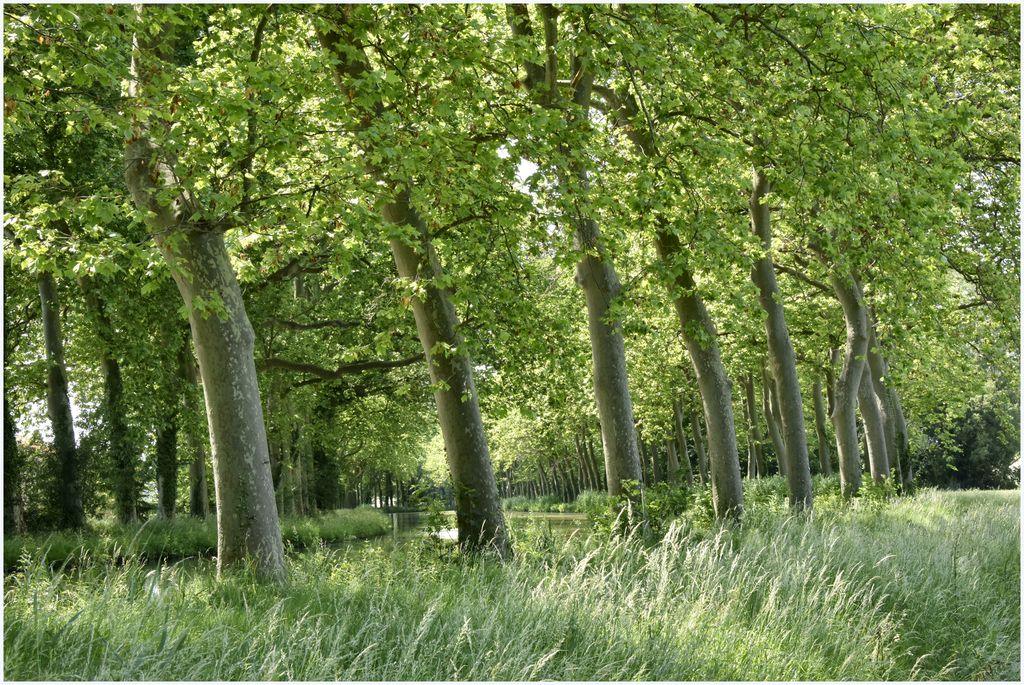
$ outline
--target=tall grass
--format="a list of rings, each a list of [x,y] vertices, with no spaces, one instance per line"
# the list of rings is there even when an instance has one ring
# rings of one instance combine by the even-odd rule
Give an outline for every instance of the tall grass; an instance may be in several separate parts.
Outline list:
[[[213,519],[180,518],[171,520],[154,519],[141,524],[125,525],[109,521],[97,521],[81,532],[65,531],[7,537],[4,541],[4,568],[8,571],[18,568],[24,559],[41,560],[51,564],[69,562],[78,564],[107,559],[117,560],[137,556],[152,560],[215,555],[217,543],[216,525]],[[315,547],[320,541],[335,542],[384,534],[391,528],[389,518],[372,508],[361,507],[356,509],[341,509],[308,518],[284,518],[281,523],[283,539],[293,548]]]
[[[5,676],[11,679],[364,680],[579,680],[1020,679],[1019,493],[923,493],[912,499],[827,509],[810,517],[796,517],[754,504],[743,527],[705,530],[673,524],[661,544],[647,546],[637,536],[556,538],[520,532],[517,559],[505,565],[488,559],[443,560],[426,546],[322,548],[291,560],[289,584],[282,588],[263,587],[243,572],[215,582],[208,564],[147,567],[131,560],[122,567],[98,562],[64,574],[38,562],[7,578],[5,592]]]

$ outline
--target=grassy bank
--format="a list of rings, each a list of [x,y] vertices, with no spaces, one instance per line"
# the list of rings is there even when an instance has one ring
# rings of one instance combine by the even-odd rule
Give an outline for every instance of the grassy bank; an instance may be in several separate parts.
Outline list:
[[[216,583],[207,564],[149,569],[135,562],[119,567],[98,562],[66,575],[37,563],[5,580],[5,676],[11,679],[366,680],[465,679],[494,680],[711,679],[1018,679],[1020,639],[1019,496],[1018,492],[927,492],[908,500],[821,509],[813,518],[791,518],[769,506],[753,507],[743,528],[722,530],[673,525],[661,545],[644,545],[637,539],[575,536],[566,541],[528,530],[518,533],[516,561],[503,565],[487,560],[443,560],[428,547],[319,549],[292,559],[289,585],[279,589],[260,587],[243,573]]]
[[[138,525],[123,525],[111,522],[95,522],[82,532],[58,532],[8,537],[4,539],[4,569],[8,571],[23,566],[23,560],[44,561],[48,563],[73,562],[86,563],[137,556],[150,560],[163,558],[174,559],[199,556],[210,556],[216,553],[216,522],[211,518],[204,521],[192,518],[181,518],[168,521],[154,519]],[[370,537],[386,533],[390,528],[389,518],[370,507],[349,510],[338,510],[310,518],[286,518],[282,520],[282,533],[286,543],[297,548],[315,547],[320,540],[331,542]]]

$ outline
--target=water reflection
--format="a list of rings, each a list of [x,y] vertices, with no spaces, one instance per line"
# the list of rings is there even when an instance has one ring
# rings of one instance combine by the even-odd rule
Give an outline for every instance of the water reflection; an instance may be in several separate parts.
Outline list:
[[[521,529],[531,524],[539,522],[548,525],[552,531],[567,535],[585,526],[587,520],[585,514],[569,513],[525,512],[506,512],[507,525],[514,530]],[[391,541],[403,541],[420,537],[427,533],[428,521],[428,514],[421,512],[403,512],[389,514],[391,521]],[[450,527],[442,529],[433,534],[439,539],[455,541],[458,537],[458,530],[454,527],[455,519],[455,511],[445,511],[444,518]]]

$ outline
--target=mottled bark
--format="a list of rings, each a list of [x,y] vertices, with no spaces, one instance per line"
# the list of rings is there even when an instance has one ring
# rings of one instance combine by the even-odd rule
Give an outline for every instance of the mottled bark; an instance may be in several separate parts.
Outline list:
[[[889,471],[888,459],[886,447],[885,423],[879,399],[876,395],[870,367],[865,365],[858,391],[858,399],[859,407],[863,421],[871,476],[875,483],[881,483],[887,478]]]
[[[201,213],[191,197],[178,186],[170,155],[152,145],[141,122],[126,146],[126,181],[135,205],[143,213],[177,285],[188,314],[204,390],[212,451],[218,532],[218,573],[228,566],[252,559],[259,574],[268,579],[283,580],[286,575],[281,534],[272,484],[268,450],[253,353],[254,336],[221,231],[211,226],[191,223],[191,217]],[[153,65],[146,62],[161,43],[165,50],[171,37],[166,31],[151,39],[135,40],[129,96],[140,97],[141,75],[152,73]]]
[[[764,253],[754,262],[750,278],[758,289],[760,304],[767,314],[766,325],[769,359],[777,393],[777,418],[780,422],[785,446],[784,455],[780,454],[780,464],[785,463],[785,472],[790,494],[790,506],[796,509],[812,509],[813,498],[801,394],[796,366],[796,357],[789,334],[771,253],[772,238],[769,207],[761,201],[771,188],[762,170],[756,165],[753,169],[753,184],[750,200],[751,227],[753,232],[760,240]]]
[[[830,277],[831,286],[842,306],[846,328],[846,345],[842,371],[836,381],[834,408],[831,416],[836,435],[839,454],[841,487],[844,497],[851,497],[857,494],[861,484],[861,470],[856,419],[858,393],[865,363],[868,341],[866,310],[860,285],[856,278],[832,273]]]
[[[614,269],[601,243],[597,223],[588,217],[579,216],[576,221],[576,237],[577,247],[583,255],[577,265],[576,279],[585,294],[592,354],[593,384],[600,419],[606,467],[609,477],[609,494],[620,495],[623,480],[641,480],[639,455],[627,374],[624,343],[620,321],[609,318],[611,305],[621,288]],[[586,186],[585,173],[579,172],[578,186]]]
[[[390,241],[392,254],[400,277],[413,283],[420,294],[411,299],[420,340],[426,355],[455,494],[459,543],[465,549],[494,548],[502,558],[511,556],[511,546],[503,516],[474,384],[471,361],[466,353],[459,330],[459,322],[447,289],[438,286],[442,271],[426,222],[411,204],[411,193],[408,185],[391,182],[380,169],[367,162],[367,171],[385,181],[393,198],[381,208],[385,220],[396,227],[411,227],[410,242],[396,237]],[[336,7],[331,13],[337,27],[319,34],[321,45],[335,60],[333,75],[339,88],[347,92],[353,80],[363,79],[373,71],[349,24],[352,7]],[[383,112],[383,102],[374,98],[359,125],[366,127]]]
[[[716,516],[720,518],[739,518],[743,509],[743,494],[733,415],[731,387],[721,360],[717,342],[717,332],[702,300],[697,293],[693,276],[682,263],[682,249],[678,237],[667,230],[657,232],[655,244],[660,258],[664,263],[669,274],[669,286],[687,350],[694,368],[702,400],[706,424],[713,500]]]
[[[629,387],[621,322],[610,316],[611,304],[620,291],[620,284],[611,260],[601,240],[597,222],[575,203],[572,219],[576,247],[581,255],[576,268],[576,280],[583,291],[586,302],[592,357],[594,393],[599,415],[609,494],[621,494],[623,480],[642,481],[643,475]],[[552,6],[541,6],[543,21],[546,61],[543,66],[526,60],[524,64],[527,88],[542,108],[561,107],[562,101],[557,90],[557,12]],[[575,54],[572,60],[571,99],[576,108],[565,115],[567,127],[577,130],[591,129],[590,116],[593,76],[589,68],[589,55]],[[580,156],[564,146],[561,151],[569,160],[568,167],[560,176],[562,194],[572,199],[587,197],[590,193],[588,174]],[[508,19],[513,35],[525,38],[534,37],[529,12],[524,6],[508,6]]]
[[[816,378],[813,389],[813,396],[815,412],[815,426],[818,445],[818,454],[821,473],[826,476],[832,476],[831,454],[826,427],[826,413],[822,393],[822,386],[820,378]]]
[[[442,274],[440,262],[434,249],[426,223],[410,204],[410,191],[406,189],[383,208],[384,219],[397,226],[411,226],[415,231],[415,247],[397,238],[391,240],[391,249],[399,275],[410,282],[420,294],[411,299],[419,337],[427,359],[455,494],[460,546],[470,549],[492,547],[502,556],[511,555],[511,548],[498,495],[472,373],[472,363],[466,352],[459,328],[459,321],[447,290],[436,285]]]
[[[57,289],[52,273],[40,272],[38,277],[47,371],[47,409],[53,435],[55,486],[54,500],[58,526],[62,528],[82,528],[85,524],[82,489],[82,474],[76,442],[69,394]]]

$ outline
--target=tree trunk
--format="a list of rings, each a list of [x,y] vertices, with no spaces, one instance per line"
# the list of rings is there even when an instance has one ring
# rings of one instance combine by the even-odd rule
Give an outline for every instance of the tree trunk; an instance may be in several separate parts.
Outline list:
[[[755,166],[753,170],[753,185],[750,201],[751,226],[754,235],[760,238],[765,254],[754,262],[751,274],[752,281],[758,287],[760,304],[767,314],[766,325],[769,359],[777,393],[777,417],[780,421],[785,445],[785,454],[780,456],[780,464],[784,461],[792,508],[799,510],[813,508],[813,498],[803,413],[803,406],[796,366],[796,359],[785,318],[781,295],[777,283],[771,252],[772,239],[769,207],[760,201],[769,190],[769,184],[761,169]]]
[[[829,445],[826,427],[826,413],[822,393],[821,379],[816,377],[813,389],[813,395],[815,411],[815,425],[818,444],[818,454],[821,473],[827,477],[832,475],[831,452]]]
[[[687,487],[693,487],[693,473],[688,453],[688,449],[687,438],[685,428],[685,419],[683,407],[681,399],[676,399],[673,405],[674,423],[674,428],[679,448],[679,462],[682,467],[685,480]]]
[[[510,556],[511,548],[498,495],[472,373],[472,363],[465,350],[456,313],[447,290],[436,285],[442,274],[440,262],[434,249],[426,223],[410,204],[410,192],[407,188],[382,209],[386,220],[396,226],[410,226],[415,229],[416,249],[397,238],[391,240],[391,248],[399,275],[413,284],[422,295],[412,297],[412,306],[420,339],[427,359],[456,499],[456,514],[460,545],[467,549],[494,548],[502,558]]]
[[[165,423],[157,429],[156,446],[156,478],[158,498],[157,514],[160,519],[169,520],[174,518],[176,506],[178,465],[177,452],[177,442],[178,426],[176,412],[165,419]]]
[[[126,145],[126,181],[135,205],[142,211],[176,282],[188,314],[204,389],[213,460],[218,534],[218,574],[226,567],[253,558],[257,572],[265,578],[280,581],[286,577],[282,540],[274,496],[265,428],[253,354],[254,335],[221,232],[208,226],[188,223],[198,210],[189,196],[180,192],[168,203],[158,197],[178,184],[172,161],[161,158],[161,153],[140,130]],[[133,54],[129,97],[140,97],[139,77],[148,67],[143,64],[151,46],[143,46],[147,39],[139,37]],[[168,44],[170,36],[162,35],[155,38]]]
[[[870,367],[865,365],[858,391],[858,402],[864,426],[867,443],[870,473],[875,483],[880,484],[885,480],[889,472],[888,460],[886,446],[885,423],[879,400],[876,394]]]
[[[667,482],[675,484],[678,480],[679,471],[680,465],[676,453],[675,442],[670,439],[666,441],[667,463]]]
[[[82,278],[80,282],[87,303],[92,311],[98,337],[102,346],[101,359],[101,369],[104,381],[104,393],[102,414],[108,433],[111,461],[113,465],[113,491],[117,516],[121,523],[133,523],[137,521],[137,503],[139,495],[137,476],[138,449],[132,442],[126,420],[128,409],[125,402],[122,377],[119,362],[114,353],[117,338],[103,302],[96,291],[93,284]]]
[[[731,388],[721,360],[717,342],[717,332],[702,300],[697,293],[693,276],[681,262],[682,252],[678,237],[662,229],[656,236],[656,246],[659,256],[671,275],[669,285],[684,340],[695,371],[704,409],[708,443],[713,502],[717,518],[740,518],[743,507],[743,496],[732,406]]]
[[[905,489],[911,489],[913,480],[909,456],[909,447],[905,417],[898,394],[890,379],[888,364],[879,347],[876,339],[874,319],[869,310],[869,342],[867,362],[871,371],[876,393],[882,402],[886,424],[886,449],[890,467],[895,468],[901,485]]]
[[[767,427],[778,462],[780,475],[786,477],[786,446],[780,430],[774,404],[772,400],[772,388],[773,382],[766,370],[762,372],[762,408],[765,418]]]
[[[426,222],[411,204],[411,194],[408,184],[399,185],[385,178],[381,171],[368,164],[368,171],[386,181],[394,198],[381,208],[385,220],[397,227],[412,227],[411,244],[397,237],[389,241],[399,276],[415,284],[422,294],[411,299],[420,340],[426,356],[443,436],[450,473],[455,491],[455,505],[460,547],[467,549],[494,548],[503,559],[511,556],[512,550],[501,507],[472,374],[472,364],[462,344],[458,318],[447,290],[437,284],[443,274]],[[347,93],[353,79],[364,79],[373,70],[349,24],[351,8],[338,7],[331,16],[338,23],[334,29],[318,33],[322,47],[335,58],[333,75],[340,89]],[[360,125],[367,128],[374,117],[383,114],[383,103],[375,97]]]
[[[47,369],[47,407],[54,439],[56,487],[55,498],[58,526],[62,528],[82,528],[85,524],[82,487],[82,475],[76,443],[69,395],[57,290],[53,275],[48,272],[39,272],[38,279]]]
[[[836,383],[834,409],[831,417],[835,431],[839,453],[841,487],[844,497],[856,496],[861,484],[861,468],[858,446],[856,415],[858,392],[864,368],[868,343],[867,320],[860,283],[853,277],[842,277],[833,273],[830,277],[830,283],[843,309],[847,335],[843,367]]]
[[[5,528],[19,534],[25,533],[26,529],[21,489],[21,464],[16,435],[15,424],[9,407],[5,386],[3,400],[4,442],[3,467],[4,509],[3,514]]]
[[[745,384],[745,399],[746,417],[748,434],[749,456],[752,460],[754,477],[762,477],[766,475],[763,455],[761,451],[761,437],[756,405],[754,381],[752,372],[747,372]]]
[[[204,519],[209,515],[209,503],[206,470],[205,436],[195,426],[194,417],[198,409],[195,405],[192,387],[198,384],[198,374],[190,345],[186,344],[182,353],[181,364],[186,386],[183,392],[184,409],[186,420],[188,445],[192,456],[189,466],[189,512],[191,516]]]
[[[696,412],[691,412],[690,417],[691,431],[697,456],[699,480],[702,485],[706,483],[708,479],[708,467],[703,438],[700,425],[700,421]]]

